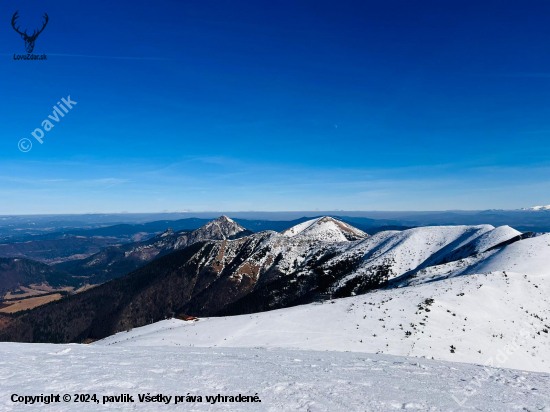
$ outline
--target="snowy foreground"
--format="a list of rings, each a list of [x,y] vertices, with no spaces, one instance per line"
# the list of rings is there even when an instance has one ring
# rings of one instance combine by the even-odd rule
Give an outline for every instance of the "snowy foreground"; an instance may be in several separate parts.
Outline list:
[[[299,351],[234,348],[121,347],[93,345],[66,345],[1,343],[0,348],[0,411],[76,411],[126,410],[163,411],[173,410],[206,411],[378,411],[404,410],[453,411],[471,410],[494,411],[550,411],[550,375],[505,369],[486,369],[472,365],[402,357],[344,352]],[[61,394],[60,403],[27,405],[10,401],[12,394],[29,395]],[[262,403],[206,403],[206,396],[257,395]],[[67,394],[96,394],[99,403],[64,403],[62,397]],[[171,396],[170,403],[139,403],[138,394]],[[130,394],[135,402],[102,404],[103,396]],[[175,405],[175,396],[188,396],[202,396],[202,402],[181,402]]]

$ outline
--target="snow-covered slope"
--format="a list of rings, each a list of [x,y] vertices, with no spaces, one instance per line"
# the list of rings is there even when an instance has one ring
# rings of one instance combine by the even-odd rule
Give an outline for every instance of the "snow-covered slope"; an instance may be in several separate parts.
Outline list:
[[[493,271],[509,271],[526,274],[541,276],[549,275],[550,270],[550,234],[544,234],[544,235],[516,242],[506,247],[499,250],[480,261],[480,263],[470,268],[467,272],[487,273]]]
[[[317,241],[343,242],[357,240],[366,238],[369,235],[362,231],[346,223],[331,217],[325,216],[304,222],[286,230],[281,233],[285,236],[291,237],[298,236],[302,238]]]
[[[484,237],[500,241],[507,240],[520,232],[497,229],[490,225],[458,226],[424,227],[411,229],[399,232],[393,231],[381,232],[361,242],[325,264],[327,269],[334,265],[338,266],[343,262],[361,256],[361,262],[337,283],[337,288],[351,289],[357,292],[361,292],[361,285],[366,279],[375,278],[381,276],[386,280],[390,280],[410,272],[470,255],[478,252],[480,247],[484,247],[491,242],[480,240]],[[499,232],[491,236],[491,232]]]
[[[539,242],[537,247],[509,245],[502,253],[501,264],[507,264],[517,249],[539,250],[536,256],[540,265],[524,266],[521,273],[509,271],[453,277],[436,281],[428,280],[397,289],[381,290],[363,295],[317,304],[312,304],[255,314],[230,317],[206,318],[194,323],[170,320],[115,335],[97,343],[101,345],[143,346],[269,347],[368,352],[432,358],[453,361],[483,364],[491,358],[502,367],[550,372],[550,268],[542,263],[550,261],[550,249],[547,245],[548,236],[527,240]],[[501,267],[496,259],[499,252],[488,252],[487,264],[492,269]],[[497,355],[501,352],[505,353],[497,362]],[[540,250],[544,243],[549,250]]]
[[[174,410],[199,411],[341,412],[355,411],[384,412],[396,410],[423,411],[454,411],[473,410],[489,412],[520,411],[546,411],[550,402],[550,375],[503,369],[490,369],[490,376],[479,366],[384,355],[330,352],[220,348],[120,347],[103,347],[95,345],[50,345],[0,344],[0,362],[2,369],[0,384],[0,411],[100,411],[109,410],[170,411]],[[50,394],[96,394],[100,402],[60,402],[47,405],[12,403],[11,395],[45,395]],[[205,397],[205,396],[257,396],[261,402],[252,403],[221,402],[209,403]],[[169,403],[139,403],[138,394],[171,396]],[[132,395],[134,402],[102,404],[103,396],[123,394]],[[197,396],[195,404],[184,402],[187,395]],[[175,405],[175,396],[182,396],[184,400]]]
[[[466,258],[439,265],[426,267],[410,275],[395,280],[392,285],[402,287],[441,280],[464,275],[479,273],[484,274],[494,272],[501,272],[505,273],[509,271],[526,275],[547,276],[550,272],[550,233],[539,236],[521,240],[500,248],[492,247],[485,249],[488,244],[479,252]],[[487,250],[481,253],[483,249]]]

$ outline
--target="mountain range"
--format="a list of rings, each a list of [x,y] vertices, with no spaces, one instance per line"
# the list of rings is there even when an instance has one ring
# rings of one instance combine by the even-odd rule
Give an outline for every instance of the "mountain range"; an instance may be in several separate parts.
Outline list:
[[[54,266],[49,266],[39,262],[23,258],[12,258],[0,259],[0,298],[4,295],[12,299],[4,302],[4,305],[14,304],[17,297],[28,299],[24,305],[18,305],[8,309],[14,312],[18,307],[31,308],[47,302],[42,299],[34,299],[33,296],[59,292],[65,294],[79,292],[90,287],[127,274],[157,258],[196,242],[211,239],[231,239],[248,235],[252,233],[225,216],[216,219],[195,230],[180,231],[175,233],[170,229],[148,241],[108,247],[89,258],[67,262]],[[36,253],[44,257],[47,252],[53,258],[59,253],[68,252],[71,248],[59,250],[59,243],[71,240],[67,238],[62,240],[38,241],[0,245],[0,249],[13,254]],[[81,245],[87,245],[86,237]]]
[[[494,226],[509,225],[521,231],[550,232],[550,215],[546,206],[536,206],[513,210],[502,210],[498,209],[471,211],[457,210],[437,211],[341,211],[261,212],[232,212],[231,217],[242,226],[254,232],[269,230],[280,232],[305,221],[325,215],[335,217],[370,234],[389,229],[401,230],[407,228],[421,226],[448,225],[469,225],[490,224]],[[12,216],[0,216],[0,242],[5,243],[60,239],[67,236],[96,237],[116,238],[119,243],[133,242],[147,239],[171,228],[175,231],[196,229],[224,213],[209,212],[191,213],[166,213],[133,214],[129,213],[109,214]]]
[[[89,238],[80,236],[69,235],[59,239],[45,240],[36,240],[24,242],[15,242],[0,244],[0,257],[7,258],[25,258],[49,264],[54,264],[72,260],[82,259],[99,252],[110,245],[121,243],[116,238],[94,237]]]
[[[409,287],[422,278],[444,279],[469,268],[482,267],[501,251],[512,250],[516,245],[531,241],[544,246],[548,236],[524,239],[521,233],[507,226],[495,228],[491,225],[424,227],[400,231],[384,231],[371,236],[334,218],[324,217],[310,220],[281,233],[271,231],[249,234],[224,216],[211,226],[210,237],[215,236],[221,226],[233,229],[223,235],[224,239],[204,241],[187,233],[181,234],[183,243],[189,244],[192,237],[196,242],[177,251],[173,237],[178,234],[167,233],[156,240],[171,239],[164,243],[153,243],[152,254],[134,250],[128,252],[154,259],[136,271],[92,289],[44,306],[12,319],[7,327],[0,331],[0,339],[33,342],[78,342],[103,338],[121,330],[127,330],[182,313],[198,316],[238,315],[288,307],[315,301],[330,295],[337,297],[353,296],[381,288]],[[550,249],[541,246],[537,254],[544,261]],[[542,264],[536,258],[534,265]]]
[[[399,276],[386,287],[366,294],[240,316],[201,318],[199,322],[182,322],[175,319],[162,321],[111,336],[95,344],[102,346],[143,347],[180,346],[221,348],[276,348],[362,352],[416,357],[469,363],[491,367],[520,369],[541,372],[550,372],[550,362],[550,234],[533,237],[513,236],[516,232],[508,226],[489,230],[458,248],[450,255],[443,253],[445,263],[430,266],[429,260],[411,275]]]
[[[101,283],[127,274],[145,265],[155,259],[183,248],[194,243],[207,240],[219,240],[234,239],[252,234],[252,232],[244,228],[226,216],[221,217],[206,224],[195,230],[186,230],[175,232],[171,229],[146,241],[127,244],[119,246],[111,246],[85,259],[67,262],[57,265],[58,269],[71,273],[80,278],[85,279],[86,283],[93,284]]]

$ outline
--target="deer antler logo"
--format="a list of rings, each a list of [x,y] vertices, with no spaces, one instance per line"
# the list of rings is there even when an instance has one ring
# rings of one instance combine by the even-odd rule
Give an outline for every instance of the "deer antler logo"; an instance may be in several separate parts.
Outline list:
[[[14,14],[11,22],[12,26],[17,33],[19,33],[25,42],[25,46],[28,53],[32,53],[34,48],[35,41],[39,34],[43,31],[47,24],[49,20],[48,16],[45,12],[45,21],[42,28],[38,32],[34,30],[31,36],[27,35],[27,29],[23,34],[19,29],[20,26],[16,27],[16,20],[19,16],[17,10],[15,14]]]

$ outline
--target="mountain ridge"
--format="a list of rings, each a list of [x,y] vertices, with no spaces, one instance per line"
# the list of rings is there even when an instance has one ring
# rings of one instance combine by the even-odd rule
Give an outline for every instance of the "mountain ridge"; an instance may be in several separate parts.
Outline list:
[[[56,265],[60,269],[79,276],[85,276],[88,283],[101,283],[127,274],[156,259],[183,248],[194,243],[206,240],[225,240],[248,235],[252,233],[226,216],[222,216],[217,219],[209,222],[194,231],[186,230],[175,232],[170,229],[146,241],[109,247],[83,260],[73,261]]]
[[[328,293],[342,297],[358,294],[385,286],[389,282],[425,270],[442,267],[453,256],[464,259],[466,251],[474,256],[499,243],[516,235],[513,229],[502,228],[493,236],[486,235],[497,229],[489,225],[417,228],[402,232],[388,231],[358,241],[330,242],[298,236],[289,237],[276,232],[266,231],[234,239],[202,241],[154,260],[136,271],[90,290],[44,306],[14,320],[12,324],[0,332],[0,339],[48,342],[70,342],[102,338],[117,331],[130,329],[182,312],[197,316],[230,315],[258,312],[292,306],[317,300],[319,294]],[[425,262],[437,265],[422,269]]]

